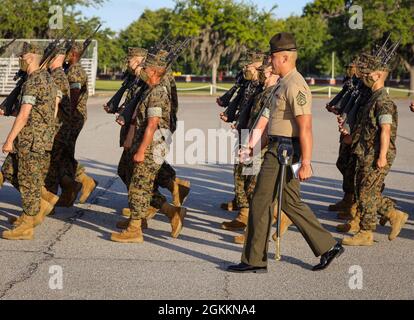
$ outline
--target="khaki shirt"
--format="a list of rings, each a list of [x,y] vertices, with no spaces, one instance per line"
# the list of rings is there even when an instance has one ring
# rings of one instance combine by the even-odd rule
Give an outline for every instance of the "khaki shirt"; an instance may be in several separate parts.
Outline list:
[[[296,117],[302,115],[307,115],[311,114],[312,97],[310,89],[302,75],[295,68],[289,73],[281,79],[276,90],[275,97],[270,110],[268,134],[274,136],[295,137],[299,137],[299,129],[296,121]]]

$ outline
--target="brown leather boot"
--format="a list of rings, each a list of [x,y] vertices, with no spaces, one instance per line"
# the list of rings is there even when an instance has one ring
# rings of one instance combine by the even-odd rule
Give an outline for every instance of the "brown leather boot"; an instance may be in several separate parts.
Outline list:
[[[170,220],[171,228],[172,228],[171,235],[173,238],[177,238],[181,232],[183,227],[183,222],[187,212],[187,209],[183,207],[176,207],[166,202],[162,205],[161,212],[161,213],[165,214]]]
[[[132,220],[132,218],[129,222],[128,226],[125,230],[120,233],[112,233],[111,236],[111,240],[116,242],[125,243],[140,243],[144,242],[142,230],[141,228],[142,222],[141,220]]]
[[[372,231],[364,230],[360,230],[357,234],[352,237],[346,237],[342,240],[342,244],[344,245],[355,246],[372,246],[374,242],[373,232]]]
[[[360,230],[360,215],[358,212],[353,219],[352,219],[347,223],[338,225],[335,229],[339,232],[346,233],[353,233],[355,234],[359,232]]]
[[[243,230],[246,228],[248,219],[249,209],[250,208],[241,208],[237,217],[233,220],[229,222],[223,222],[221,225],[222,229],[235,231],[239,230]]]
[[[96,188],[98,184],[99,183],[92,178],[88,176],[84,173],[81,173],[76,179],[76,181],[81,183],[82,185],[81,195],[79,201],[79,203],[84,204],[88,199],[92,193]]]
[[[281,236],[283,236],[286,232],[288,229],[293,223],[287,215],[282,211],[281,214],[281,223],[280,228]],[[271,238],[275,241],[277,240],[277,236],[276,231]]]
[[[337,203],[329,206],[328,209],[330,211],[338,211],[345,210],[352,206],[353,202],[354,195],[351,193],[345,193],[343,199],[341,200]]]
[[[61,181],[62,193],[57,204],[55,205],[58,207],[72,207],[78,195],[82,188],[82,184],[76,181],[65,175],[62,179]]]
[[[241,209],[237,206],[236,198],[235,200],[234,198],[233,201],[225,203],[223,203],[220,205],[221,209],[232,212],[232,211],[236,211]]]
[[[23,214],[21,219],[21,223],[16,227],[12,230],[4,231],[2,235],[3,238],[9,240],[32,240],[34,236],[34,217],[28,216],[24,214]]]
[[[339,212],[337,217],[341,220],[352,220],[355,216],[357,212],[357,205],[355,202],[351,207]]]
[[[409,216],[405,213],[399,210],[394,209],[390,214],[389,217],[388,216],[391,226],[391,231],[388,237],[390,241],[395,240],[393,239],[397,238],[400,233],[401,230],[407,221]]]

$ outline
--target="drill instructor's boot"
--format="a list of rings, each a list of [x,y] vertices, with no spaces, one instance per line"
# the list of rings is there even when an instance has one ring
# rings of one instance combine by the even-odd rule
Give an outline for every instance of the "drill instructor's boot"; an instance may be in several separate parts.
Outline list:
[[[126,243],[140,243],[144,242],[143,235],[141,227],[142,225],[142,221],[140,220],[134,220],[130,219],[129,222],[128,226],[125,230],[120,233],[112,233],[111,236],[111,240],[115,242]]]
[[[82,184],[81,183],[71,179],[71,178],[65,175],[62,179],[61,181],[62,193],[57,204],[55,205],[58,207],[72,207],[78,195],[82,188]]]
[[[408,219],[408,214],[405,213],[399,210],[394,209],[390,214],[389,216],[389,220],[391,225],[391,231],[388,237],[390,241],[391,241],[398,237],[403,226],[404,226]]]
[[[237,206],[236,198],[235,200],[234,198],[231,202],[223,203],[220,205],[221,209],[232,212],[232,211],[236,211],[241,209]]]
[[[34,217],[23,214],[21,219],[21,223],[13,229],[12,230],[4,231],[2,235],[3,238],[9,240],[32,240],[34,236]]]
[[[188,195],[190,191],[190,187],[191,183],[189,181],[180,179],[179,178],[175,178],[175,180],[172,180],[168,188],[172,195],[172,200],[173,205],[178,207],[183,205],[188,196]]]
[[[338,225],[335,229],[339,232],[346,233],[351,233],[355,234],[359,232],[360,230],[360,214],[358,213],[356,213],[355,217],[352,219],[347,223]]]
[[[99,183],[92,178],[88,176],[84,173],[83,173],[78,176],[76,180],[82,184],[81,197],[80,195],[79,203],[84,204],[88,199],[92,193],[96,188],[98,184]]]
[[[338,219],[343,220],[352,220],[355,216],[357,213],[357,205],[355,202],[352,206],[346,209],[339,212],[338,215]]]
[[[221,229],[236,231],[245,229],[247,225],[249,210],[249,208],[241,208],[238,215],[234,220],[227,222],[223,222],[221,226],[223,228]]]
[[[352,206],[353,202],[354,195],[351,193],[345,193],[343,199],[341,200],[337,203],[329,206],[328,209],[330,211],[338,211],[345,210],[350,207]]]
[[[166,202],[162,205],[161,209],[161,213],[165,214],[169,219],[170,220],[171,228],[172,228],[171,235],[173,238],[177,238],[181,232],[183,227],[183,222],[187,212],[187,209],[183,207],[179,207],[175,206],[172,205],[167,202]]]
[[[352,237],[346,237],[342,240],[342,244],[344,245],[353,246],[372,246],[374,242],[374,239],[373,232],[368,230],[360,230],[359,232]]]
[[[281,214],[280,233],[282,237],[286,232],[288,229],[293,223],[287,215],[282,211]],[[272,238],[275,242],[277,239],[277,233],[275,232],[272,237]]]

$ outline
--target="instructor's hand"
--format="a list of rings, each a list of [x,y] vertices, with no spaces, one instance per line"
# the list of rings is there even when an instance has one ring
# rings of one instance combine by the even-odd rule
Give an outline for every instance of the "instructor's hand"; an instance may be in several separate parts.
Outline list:
[[[310,164],[302,164],[301,168],[300,168],[298,173],[298,177],[301,182],[305,181],[311,178],[312,176],[312,168]]]

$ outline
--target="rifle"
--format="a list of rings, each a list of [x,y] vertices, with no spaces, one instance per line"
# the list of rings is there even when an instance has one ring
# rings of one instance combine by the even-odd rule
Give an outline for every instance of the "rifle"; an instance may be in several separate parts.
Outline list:
[[[2,103],[0,107],[3,111],[5,116],[10,116],[14,114],[19,107],[19,103],[18,98],[21,92],[22,87],[24,83],[27,79],[27,73],[21,70],[20,70],[15,74],[14,80],[17,81],[15,88],[12,91]],[[38,69],[43,69],[48,63],[56,54],[59,44],[69,29],[67,28],[53,41],[48,45],[44,51],[40,64],[40,68]]]
[[[120,103],[125,92],[131,88],[134,83],[136,79],[136,76],[126,71],[124,74],[123,78],[123,82],[118,90],[115,94],[105,105],[105,109],[108,113],[113,114],[118,112],[120,107]]]
[[[80,58],[82,58],[82,57],[88,48],[92,41],[93,36],[94,37],[101,27],[101,24],[98,25],[98,26],[92,34],[84,41],[83,45],[83,49],[80,55]]]
[[[247,126],[250,116],[251,110],[253,105],[254,99],[263,89],[259,82],[251,81],[246,91],[243,102],[240,104],[239,113],[237,114],[237,118],[235,126],[237,130],[245,129]]]
[[[81,27],[78,32],[75,36],[71,37],[71,39],[67,40],[66,41],[64,45],[66,50],[66,55],[68,54],[76,41],[76,40],[79,36],[83,30],[85,28]],[[67,73],[67,72],[69,68],[70,67],[69,62],[65,61],[63,65],[64,72]]]
[[[217,104],[220,106],[225,108],[229,106],[230,102],[234,95],[236,93],[246,80],[244,78],[243,73],[241,70],[237,75],[236,77],[236,81],[232,88],[231,88],[224,94],[216,100]]]
[[[2,46],[1,48],[0,46],[0,56],[5,53],[8,47],[16,41],[16,38],[15,38],[7,44]]]
[[[229,104],[224,113],[227,117],[227,121],[225,122],[232,122],[236,120],[236,115],[239,108],[245,96],[247,88],[248,88],[251,81],[244,81],[240,88],[239,89],[236,96]]]

